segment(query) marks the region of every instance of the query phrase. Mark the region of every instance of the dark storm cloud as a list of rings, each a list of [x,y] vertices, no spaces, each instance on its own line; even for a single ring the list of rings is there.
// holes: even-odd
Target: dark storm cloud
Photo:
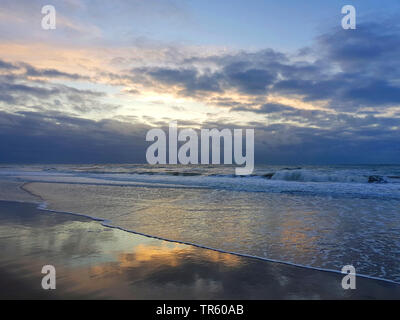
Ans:
[[[323,50],[329,59],[339,63],[345,67],[352,69],[356,69],[359,67],[367,67],[365,71],[372,70],[376,66],[381,66],[398,63],[393,59],[397,57],[400,50],[400,41],[399,26],[389,21],[382,21],[382,23],[366,23],[358,24],[356,30],[350,32],[340,29],[334,32],[324,34],[318,38],[318,50]]]
[[[95,121],[71,117],[56,113],[41,113],[35,112],[12,114],[0,112],[0,162],[7,163],[29,163],[33,162],[48,163],[83,163],[116,162],[145,162],[145,133],[147,128],[141,124],[133,125],[111,120]]]
[[[254,95],[267,93],[267,86],[273,83],[277,75],[269,71],[264,69],[256,68],[245,68],[239,64],[233,64],[225,67],[223,71],[224,77],[227,83],[231,86],[237,88],[239,92],[247,94],[254,94]]]
[[[242,52],[217,56],[186,58],[179,63],[180,67],[157,67],[134,69],[133,74],[142,76],[142,80],[155,85],[159,83],[181,87],[180,94],[190,96],[202,92],[224,93],[234,91],[253,97],[265,96],[270,93],[289,96],[293,95],[309,102],[320,100],[328,101],[330,108],[343,111],[357,111],[360,107],[370,106],[383,109],[400,103],[400,59],[400,30],[398,25],[359,23],[356,30],[345,30],[338,28],[319,37],[314,45],[299,52],[295,61],[289,55],[271,50],[264,50],[252,53]]]
[[[182,88],[180,92],[182,95],[191,96],[201,93],[205,93],[209,92],[220,93],[234,89],[244,94],[253,95],[265,95],[268,91],[268,86],[275,81],[282,62],[287,61],[287,57],[283,54],[269,49],[253,53],[240,52],[236,54],[232,54],[219,56],[211,56],[204,58],[197,57],[185,58],[179,63],[180,67],[158,67],[136,68],[132,70],[134,80],[147,84],[160,84],[178,86]],[[215,70],[210,68],[210,65],[216,67]]]
[[[100,163],[145,162],[145,153],[149,143],[145,141],[145,136],[150,127],[130,118],[130,123],[113,120],[96,121],[68,116],[60,112],[21,112],[14,114],[0,112],[0,163]],[[338,117],[333,115],[328,121],[333,126],[329,129],[297,126],[287,123],[266,124],[261,122],[251,124],[255,129],[255,149],[256,163],[346,163],[396,162],[400,157],[400,148],[396,146],[400,138],[400,132],[392,128],[397,122],[390,118],[377,118],[369,115],[363,119],[347,116]],[[238,125],[216,122],[211,119],[201,124],[203,128],[238,128]],[[157,125],[167,131],[168,118],[164,121],[158,121]],[[194,126],[194,122],[177,122],[181,126]],[[310,122],[321,114],[309,112]],[[291,116],[297,116],[295,111]]]
[[[400,123],[399,118],[367,116],[363,118],[356,117],[351,115],[327,113],[319,110],[285,110],[280,123],[269,124],[262,121],[251,123],[247,126],[255,128],[255,163],[298,164],[318,164],[351,163],[355,164],[366,163],[398,163],[400,159],[400,147],[398,143],[400,136],[400,131],[394,127]],[[214,121],[209,121],[202,124],[202,127],[211,128],[215,127],[224,128],[244,128],[242,126],[226,123],[222,124]],[[294,121],[297,117],[301,117],[303,125],[295,125],[286,121]],[[279,112],[273,115],[280,117]]]
[[[296,94],[304,96],[303,100],[308,101],[328,99],[332,98],[336,94],[343,89],[344,85],[341,81],[337,79],[327,80],[310,80],[292,79],[287,80],[283,80],[278,82],[274,85],[274,92],[287,95]]]
[[[283,94],[293,94],[304,95],[306,101],[326,99],[331,101],[331,108],[351,111],[363,106],[384,107],[399,104],[400,90],[398,79],[400,75],[400,28],[396,25],[385,26],[385,24],[359,24],[356,29],[349,32],[342,29],[319,37],[316,45],[313,49],[319,60],[310,64],[314,71],[304,69],[303,73],[295,73],[289,68],[285,75],[285,79],[274,83],[273,91]],[[330,65],[333,69],[328,73],[323,71]]]
[[[388,82],[384,80],[376,79],[360,87],[355,86],[346,90],[343,97],[348,99],[352,101],[359,101],[364,104],[372,106],[377,105],[375,106],[383,105],[400,104],[400,87],[389,84]]]
[[[400,137],[398,130],[390,130],[390,128],[359,128],[354,130],[350,126],[339,127],[328,130],[306,127],[299,127],[286,124],[276,124],[274,125],[261,127],[256,129],[256,137],[255,154],[256,162],[259,161],[268,163],[305,164],[332,164],[339,163],[343,164],[350,163],[356,164],[369,163],[399,163],[400,157],[400,148],[396,142]]]
[[[181,92],[183,95],[192,96],[202,92],[204,93],[208,92],[221,93],[229,89],[236,88],[239,92],[251,95],[263,94],[267,93],[267,86],[273,83],[276,75],[268,70],[258,68],[247,68],[242,65],[227,65],[223,70],[214,72],[199,70],[194,68],[188,69],[184,69],[178,68],[174,69],[168,68],[145,68],[135,69],[132,71],[146,77],[152,81],[167,85],[174,86],[178,85],[182,88]]]

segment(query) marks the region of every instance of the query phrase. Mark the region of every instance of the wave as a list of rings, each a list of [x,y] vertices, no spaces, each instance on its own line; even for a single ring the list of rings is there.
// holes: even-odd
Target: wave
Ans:
[[[400,166],[322,166],[294,167],[272,166],[264,166],[256,167],[254,172],[249,176],[240,176],[234,174],[234,166],[222,165],[186,166],[178,165],[94,165],[92,166],[78,166],[52,167],[44,169],[48,172],[92,174],[117,175],[121,174],[132,175],[146,175],[167,176],[190,177],[198,176],[228,178],[241,178],[246,177],[270,179],[280,181],[312,182],[371,183],[400,183]]]
[[[170,166],[128,165],[67,166],[8,167],[0,169],[0,177],[33,182],[67,183],[130,186],[162,187],[179,188],[205,188],[252,192],[286,193],[304,195],[317,195],[328,196],[391,199],[400,199],[400,167],[315,167],[311,168],[289,167],[266,167],[256,168],[254,174],[247,176],[235,176],[234,167],[226,166],[208,166],[204,167],[184,166]]]
[[[332,182],[355,183],[388,183],[388,178],[378,175],[373,175],[357,174],[345,172],[341,172],[327,173],[317,172],[309,170],[282,170],[271,174],[270,179],[274,180],[289,181],[312,182]]]
[[[354,175],[330,174],[316,173],[309,170],[286,169],[284,170],[269,173],[255,174],[250,175],[250,177],[258,177],[268,179],[286,181],[313,182],[338,182],[349,183],[353,182],[358,183],[388,183],[388,179],[400,179],[398,176],[390,176],[386,177],[378,175]],[[190,177],[195,176],[222,177],[240,178],[247,177],[245,176],[230,174],[210,174],[199,172],[189,172],[175,171],[159,172],[149,171],[127,172],[129,173],[121,172],[95,171],[83,171],[88,174],[107,174],[111,175],[124,173],[134,175],[157,175]]]

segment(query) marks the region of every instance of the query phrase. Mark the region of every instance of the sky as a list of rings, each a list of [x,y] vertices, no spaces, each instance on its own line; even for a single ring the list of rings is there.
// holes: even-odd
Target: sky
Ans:
[[[226,0],[133,0],[129,1],[69,0],[64,1],[2,0],[0,4],[0,163],[108,163],[145,162],[146,148],[150,145],[145,140],[146,132],[155,127],[166,128],[171,121],[177,121],[180,128],[255,128],[255,163],[285,164],[400,164],[400,4],[398,0],[364,1]],[[349,4],[356,8],[357,26],[355,30],[341,28],[342,6]],[[50,4],[56,8],[56,30],[45,30],[41,27],[42,7]]]

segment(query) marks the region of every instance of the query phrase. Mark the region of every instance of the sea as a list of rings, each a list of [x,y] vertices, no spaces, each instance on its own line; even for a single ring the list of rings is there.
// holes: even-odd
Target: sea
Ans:
[[[9,185],[17,183],[23,191],[36,197],[40,209],[87,216],[100,221],[106,226],[157,238],[174,241],[255,258],[340,273],[345,265],[354,265],[357,275],[400,283],[400,166],[385,165],[283,166],[258,165],[250,176],[235,176],[235,166],[217,165],[200,165],[91,164],[87,165],[1,165],[0,170],[0,180],[5,182],[0,189],[0,200],[14,200]]]

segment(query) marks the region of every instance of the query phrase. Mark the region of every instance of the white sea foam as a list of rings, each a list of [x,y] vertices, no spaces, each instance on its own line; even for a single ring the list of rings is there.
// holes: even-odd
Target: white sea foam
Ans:
[[[229,173],[231,168],[221,168],[219,174],[216,168],[206,169],[183,169],[179,167],[172,170],[163,168],[151,171],[146,167],[125,168],[121,167],[113,168],[97,166],[93,167],[76,168],[64,167],[52,170],[40,168],[33,172],[31,167],[23,170],[0,169],[0,176],[28,181],[88,184],[111,185],[173,187],[209,188],[253,192],[287,193],[366,198],[400,199],[400,180],[398,176],[399,168],[392,169],[392,173],[386,169],[379,172],[369,169],[343,169],[337,170],[329,169],[282,169],[269,173],[264,173],[269,170],[258,170],[257,174],[253,176],[240,177]]]

